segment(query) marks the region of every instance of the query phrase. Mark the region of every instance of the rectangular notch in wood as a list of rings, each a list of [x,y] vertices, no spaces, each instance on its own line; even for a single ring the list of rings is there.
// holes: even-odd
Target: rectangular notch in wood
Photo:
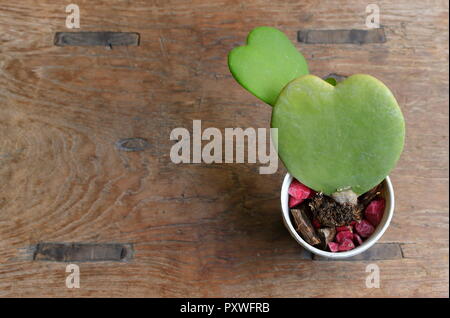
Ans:
[[[298,41],[302,43],[313,44],[356,44],[379,43],[386,43],[386,38],[385,33],[383,28],[376,28],[378,29],[359,30],[355,29],[347,30],[302,30],[298,31]]]
[[[40,243],[36,245],[33,257],[33,260],[38,261],[74,262],[88,262],[111,261],[126,261],[131,259],[133,255],[133,249],[131,244],[115,244],[103,243],[99,244],[83,243]]]
[[[138,46],[140,41],[140,37],[139,33],[131,32],[55,32],[54,44],[57,46],[105,46],[109,47],[118,46]]]

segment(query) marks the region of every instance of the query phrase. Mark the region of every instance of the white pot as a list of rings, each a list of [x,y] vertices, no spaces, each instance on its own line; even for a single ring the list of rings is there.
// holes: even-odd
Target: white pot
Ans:
[[[380,223],[376,228],[373,234],[368,238],[359,246],[351,250],[342,252],[330,252],[319,249],[307,243],[297,232],[290,218],[289,199],[288,189],[293,179],[292,175],[287,173],[282,184],[281,195],[282,217],[286,227],[294,239],[303,247],[307,250],[315,254],[325,257],[335,259],[341,259],[351,257],[361,253],[367,250],[379,240],[390,224],[394,211],[394,192],[389,176],[383,181],[384,185],[381,193],[385,200],[385,209],[383,217]]]

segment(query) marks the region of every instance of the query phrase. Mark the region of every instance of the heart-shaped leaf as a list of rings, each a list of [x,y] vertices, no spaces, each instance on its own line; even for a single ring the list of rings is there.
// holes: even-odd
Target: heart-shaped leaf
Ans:
[[[383,83],[371,76],[362,74],[351,76],[334,86],[314,75],[305,75],[289,83],[282,91],[273,109],[271,126],[278,129],[278,154],[290,173],[307,186],[317,191],[321,191],[329,195],[340,190],[350,188],[357,194],[362,194],[381,182],[394,167],[403,149],[405,130],[403,115],[392,93]]]
[[[298,77],[309,73],[307,63],[305,59],[283,32],[271,27],[264,26],[253,29],[249,34],[247,38],[247,45],[235,48],[229,53],[228,60],[228,64],[231,72],[235,79],[246,89],[257,97],[270,105],[274,105],[278,96],[283,88],[291,81]]]

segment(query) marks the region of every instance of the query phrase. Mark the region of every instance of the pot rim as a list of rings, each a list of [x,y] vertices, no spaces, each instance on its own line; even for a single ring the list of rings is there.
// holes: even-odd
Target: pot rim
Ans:
[[[376,228],[374,233],[359,246],[351,250],[342,252],[330,252],[319,249],[309,244],[298,234],[293,225],[290,216],[290,209],[288,204],[289,198],[288,189],[294,177],[288,172],[284,178],[281,190],[281,209],[283,221],[287,229],[293,238],[303,247],[314,254],[333,259],[342,259],[354,256],[364,252],[376,243],[381,237],[389,226],[394,213],[395,199],[393,187],[388,175],[384,180],[385,186],[385,209],[382,220]]]

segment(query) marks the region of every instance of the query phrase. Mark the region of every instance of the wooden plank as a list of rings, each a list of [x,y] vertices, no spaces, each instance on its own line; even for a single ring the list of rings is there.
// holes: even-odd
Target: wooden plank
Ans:
[[[118,46],[139,46],[140,37],[139,33],[131,32],[55,32],[54,44],[57,46],[105,46],[109,47]]]
[[[68,262],[88,262],[111,261],[126,261],[131,259],[133,254],[133,249],[131,245],[127,244],[97,244],[75,243],[40,243],[36,245],[33,257],[33,261],[45,261]]]
[[[317,255],[313,255],[313,259],[317,261],[366,261],[385,260],[402,259],[402,250],[400,245],[395,243],[377,243],[364,252],[355,256],[348,258],[340,260],[336,260]]]
[[[378,29],[360,30],[355,29],[347,30],[302,30],[298,31],[298,41],[302,43],[313,44],[357,44],[380,43],[386,43],[386,38],[385,33],[383,28],[376,28]]]
[[[191,256],[178,251],[168,252],[168,249],[155,249],[155,244],[136,246],[140,258],[129,262],[104,263],[94,262],[80,264],[81,289],[71,290],[65,287],[66,271],[66,264],[55,262],[29,262],[11,260],[1,266],[0,293],[2,297],[23,297],[37,295],[37,285],[40,297],[51,297],[56,295],[60,297],[122,297],[126,295],[156,297],[160,296],[185,297],[212,297],[218,295],[225,297],[379,297],[387,295],[394,297],[444,297],[447,291],[448,273],[438,260],[431,262],[426,259],[398,259],[376,262],[380,269],[381,283],[380,288],[368,289],[365,284],[367,276],[366,268],[370,261],[341,262],[311,261],[301,261],[287,248],[274,253],[249,254],[238,259],[214,257],[210,250],[204,253],[201,263],[193,248]],[[425,287],[427,294],[422,291]]]

